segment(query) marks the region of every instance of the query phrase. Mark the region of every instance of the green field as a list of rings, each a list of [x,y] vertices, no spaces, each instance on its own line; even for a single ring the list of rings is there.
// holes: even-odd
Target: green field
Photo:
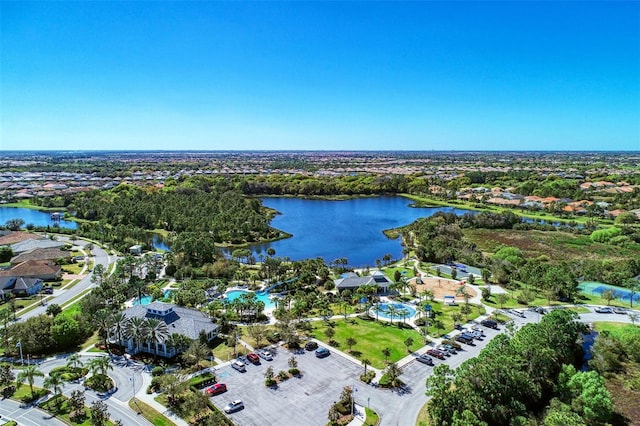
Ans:
[[[335,332],[333,339],[338,343],[337,348],[348,353],[349,348],[345,341],[350,336],[358,342],[352,347],[353,355],[360,359],[368,359],[375,368],[384,368],[386,364],[382,349],[389,348],[391,352],[388,362],[395,362],[408,354],[407,348],[404,343],[407,338],[411,337],[414,341],[410,348],[413,352],[423,346],[423,337],[416,331],[410,328],[400,328],[387,322],[370,321],[355,318],[347,320],[334,320],[329,323]],[[328,326],[324,321],[312,322],[312,336],[326,343],[329,341],[325,333]]]

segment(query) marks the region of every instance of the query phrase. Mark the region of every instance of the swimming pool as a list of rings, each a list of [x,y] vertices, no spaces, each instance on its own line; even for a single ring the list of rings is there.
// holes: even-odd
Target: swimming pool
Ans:
[[[411,318],[415,316],[416,312],[415,308],[405,304],[399,303],[378,303],[378,310],[375,306],[370,309],[370,314],[374,317],[381,317],[385,319],[406,319]]]
[[[238,298],[243,294],[254,293],[256,296],[257,300],[262,301],[265,305],[265,309],[271,309],[275,308],[275,304],[269,297],[268,293],[257,292],[253,292],[245,290],[231,290],[225,293],[225,298],[232,301]]]
[[[148,295],[144,295],[141,299],[137,298],[134,298],[132,305],[137,306],[135,305],[140,305],[144,306],[150,304],[152,301],[152,296]],[[165,298],[169,298],[172,292],[172,290],[165,290],[164,292],[164,296]]]
[[[631,297],[631,291],[622,287],[615,286],[604,283],[590,281],[586,281],[579,284],[578,287],[579,290],[585,293],[601,295],[604,291],[609,290],[613,290],[615,298],[625,301],[630,301]],[[635,293],[633,299],[634,302],[640,302],[640,293]]]

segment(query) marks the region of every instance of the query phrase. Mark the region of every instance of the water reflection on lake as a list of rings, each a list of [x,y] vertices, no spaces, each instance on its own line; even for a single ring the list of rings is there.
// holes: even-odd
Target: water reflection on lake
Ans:
[[[56,223],[51,217],[51,212],[46,212],[30,209],[18,207],[0,207],[0,224],[5,225],[8,220],[15,219],[20,219],[24,220],[24,225],[34,224],[34,226],[43,227],[49,226],[53,227]],[[60,220],[58,223],[61,228],[77,229],[77,223],[72,221]]]
[[[328,262],[345,256],[351,266],[374,266],[376,259],[380,259],[387,253],[398,259],[402,257],[402,248],[400,239],[395,240],[389,239],[382,233],[383,230],[406,225],[421,217],[428,217],[438,212],[445,212],[463,214],[470,211],[448,207],[422,208],[409,208],[412,201],[402,197],[377,197],[375,198],[362,198],[339,201],[315,200],[292,198],[263,198],[263,204],[280,212],[272,222],[272,226],[294,235],[292,238],[269,243],[252,246],[254,254],[258,260],[260,255],[266,256],[266,250],[270,247],[276,250],[276,256],[286,256],[294,260],[321,257]]]

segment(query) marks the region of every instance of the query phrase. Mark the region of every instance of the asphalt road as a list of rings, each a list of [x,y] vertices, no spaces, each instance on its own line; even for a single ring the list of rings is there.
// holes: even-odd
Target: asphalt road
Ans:
[[[2,417],[0,421],[9,420],[15,420],[20,426],[40,426],[43,424],[54,426],[66,426],[65,423],[53,417],[48,413],[42,410],[35,408],[21,408],[19,402],[7,399],[0,400],[0,414]]]
[[[121,357],[113,357],[112,368],[107,374],[115,381],[117,389],[113,394],[107,395],[101,395],[91,390],[85,390],[84,386],[79,382],[73,383],[65,383],[62,389],[62,393],[68,397],[72,391],[79,389],[84,392],[86,399],[85,405],[90,406],[94,401],[101,400],[107,404],[109,413],[112,420],[121,420],[123,424],[129,426],[141,425],[146,426],[151,425],[148,421],[128,407],[128,401],[133,395],[133,384],[135,383],[137,393],[143,384],[141,367],[133,364],[126,366],[126,361]],[[39,364],[38,369],[47,375],[53,368],[66,365],[67,361],[67,356],[57,356],[59,357],[49,359]],[[43,377],[36,377],[34,384],[42,388]],[[84,363],[93,356],[86,355],[82,355],[81,359]],[[102,354],[96,354],[96,356],[102,356]],[[43,424],[41,420],[38,424]],[[134,380],[130,380],[133,376]]]

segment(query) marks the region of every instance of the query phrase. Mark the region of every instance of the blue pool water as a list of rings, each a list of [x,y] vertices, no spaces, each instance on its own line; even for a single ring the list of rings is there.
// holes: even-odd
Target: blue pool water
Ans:
[[[265,304],[265,309],[271,309],[275,308],[275,304],[269,297],[267,293],[255,292],[257,299]],[[243,294],[247,294],[252,292],[244,290],[231,290],[226,293],[225,296],[228,300],[232,301],[236,299]]]
[[[135,298],[133,302],[133,305],[140,305],[144,306],[149,304],[152,302],[152,298],[150,295],[146,295],[141,298],[142,299]],[[167,298],[169,297],[172,291],[170,290],[165,290],[164,293],[164,297]]]
[[[378,305],[380,309],[377,313],[373,307],[371,313],[375,318],[376,314],[380,317],[388,319],[406,319],[411,318],[415,316],[416,312],[414,308],[408,305],[400,303],[381,303]],[[396,310],[398,312],[394,315],[389,312],[389,307],[393,306]],[[399,312],[404,311],[408,312],[404,316]]]

